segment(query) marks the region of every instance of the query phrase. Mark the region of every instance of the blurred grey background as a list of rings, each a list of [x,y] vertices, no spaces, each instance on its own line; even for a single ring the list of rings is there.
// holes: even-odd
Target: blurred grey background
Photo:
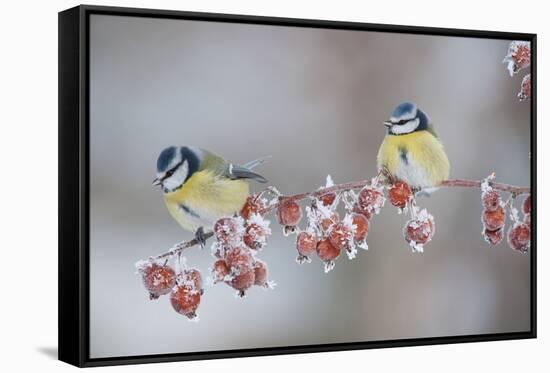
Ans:
[[[274,234],[260,257],[269,263],[270,276],[278,285],[273,291],[254,288],[244,300],[236,298],[232,289],[222,284],[207,289],[199,308],[200,322],[194,324],[173,311],[166,297],[150,302],[133,266],[135,261],[165,251],[178,241],[193,238],[173,221],[166,210],[159,190],[151,187],[157,155],[167,145],[194,145],[210,149],[233,161],[243,162],[268,154],[274,157],[259,170],[284,193],[296,193],[317,188],[330,173],[337,183],[375,176],[377,151],[385,133],[382,122],[399,102],[414,101],[432,117],[452,164],[451,177],[479,179],[494,171],[502,182],[529,185],[529,104],[516,100],[522,75],[511,78],[501,62],[507,50],[508,41],[155,19],[91,15],[90,33],[91,133],[91,252],[90,335],[91,357],[165,353],[523,331],[529,330],[529,256],[513,252],[505,243],[490,248],[481,237],[479,189],[441,190],[421,203],[436,217],[436,235],[423,254],[412,253],[400,234],[406,218],[388,204],[373,221],[368,239],[370,250],[350,261],[342,254],[332,272],[325,274],[318,259],[307,265],[297,265],[293,239],[283,237],[277,224],[272,222]],[[197,248],[187,251],[188,263],[206,272],[214,258]]]

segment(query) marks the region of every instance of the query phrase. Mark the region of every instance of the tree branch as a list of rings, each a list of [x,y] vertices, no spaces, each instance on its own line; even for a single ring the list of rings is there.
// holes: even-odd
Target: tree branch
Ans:
[[[312,191],[284,197],[284,198],[299,201],[308,198],[317,198],[327,194],[343,192],[362,188],[371,183],[371,180],[363,180],[360,181],[344,183]],[[510,193],[515,196],[531,193],[530,187],[521,187],[508,184],[500,183],[489,181],[489,185],[496,190]],[[181,242],[175,245],[168,251],[151,259],[159,260],[165,258],[169,258],[180,253],[189,248],[199,244],[198,240],[194,239],[193,240]],[[482,180],[450,179],[441,183],[439,187],[458,187],[481,188]],[[259,211],[260,215],[265,215],[277,209],[279,203],[276,202]],[[205,240],[213,237],[213,232],[207,232],[204,236]]]

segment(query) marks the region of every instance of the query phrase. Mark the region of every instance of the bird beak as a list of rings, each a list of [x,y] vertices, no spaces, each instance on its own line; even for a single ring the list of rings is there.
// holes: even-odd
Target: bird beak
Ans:
[[[162,182],[161,181],[158,177],[154,179],[152,183],[153,186],[156,186],[161,185]]]
[[[394,124],[390,121],[384,121],[383,124],[388,128],[389,128]]]

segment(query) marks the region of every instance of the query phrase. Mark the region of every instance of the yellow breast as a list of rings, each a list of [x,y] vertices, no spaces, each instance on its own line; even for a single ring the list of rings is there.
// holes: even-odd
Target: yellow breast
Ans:
[[[216,220],[223,216],[229,216],[240,211],[246,200],[249,194],[249,187],[248,182],[241,180],[233,180],[217,176],[207,171],[200,171],[195,173],[186,181],[182,187],[175,191],[164,195],[165,202],[169,211],[175,220],[186,229],[193,231],[202,226],[206,229],[211,227]]]
[[[399,136],[387,134],[378,152],[378,168],[386,167],[391,174],[395,177],[406,182],[412,186],[424,188],[436,186],[442,181],[448,179],[450,170],[450,165],[442,144],[437,138],[427,131],[419,131]]]

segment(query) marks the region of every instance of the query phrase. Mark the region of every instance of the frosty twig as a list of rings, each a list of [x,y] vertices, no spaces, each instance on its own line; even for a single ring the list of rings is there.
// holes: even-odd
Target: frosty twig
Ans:
[[[321,197],[325,195],[344,192],[363,188],[371,182],[369,179],[359,181],[343,183],[320,189],[311,192],[307,192],[283,197],[287,200],[291,200],[298,201],[306,199],[312,199]],[[512,195],[517,196],[530,193],[530,187],[515,186],[508,184],[489,181],[489,184],[494,190],[511,193]],[[198,245],[200,243],[195,239],[188,241],[183,241],[175,245],[168,251],[162,254],[155,256],[154,259],[161,259],[171,257],[176,255],[191,247]],[[480,188],[484,180],[450,179],[441,183],[440,187],[448,188],[453,187]],[[258,212],[261,216],[267,214],[277,209],[279,205],[279,201],[266,206]],[[210,239],[213,235],[212,231],[205,233],[205,239]]]

